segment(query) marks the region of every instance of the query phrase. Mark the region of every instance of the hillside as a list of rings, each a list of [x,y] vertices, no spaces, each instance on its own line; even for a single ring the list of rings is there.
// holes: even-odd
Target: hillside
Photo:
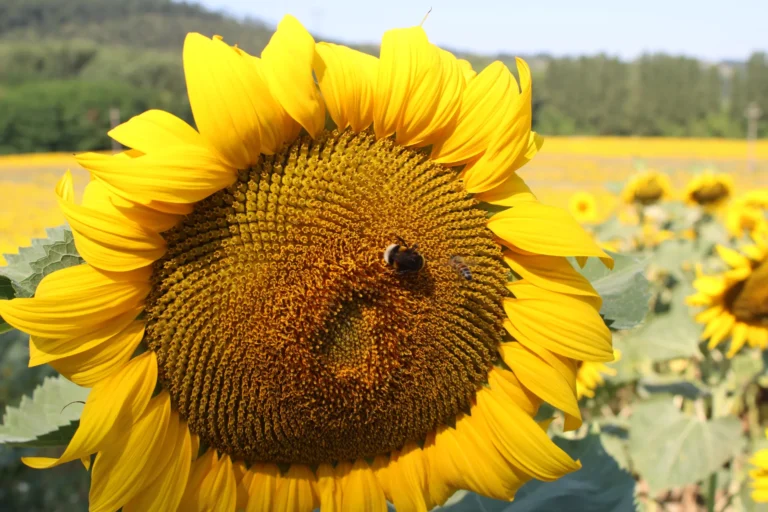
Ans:
[[[186,33],[195,31],[210,35],[218,34],[254,54],[259,54],[271,36],[273,28],[257,20],[239,20],[194,4],[159,0],[0,0],[0,152],[100,149],[108,146],[109,109],[118,107],[123,120],[145,108],[163,108],[191,121],[181,62],[181,51]],[[575,58],[553,58],[542,54],[527,58],[534,75],[534,128],[548,134],[743,137],[745,129],[743,110],[750,101],[755,101],[768,113],[768,61],[764,54],[755,54],[744,63],[705,63],[690,58],[651,54],[631,63],[603,55]],[[513,55],[463,55],[479,70],[496,58],[514,69]],[[761,134],[768,135],[768,121],[760,125]],[[359,49],[376,54],[376,46],[366,46]]]

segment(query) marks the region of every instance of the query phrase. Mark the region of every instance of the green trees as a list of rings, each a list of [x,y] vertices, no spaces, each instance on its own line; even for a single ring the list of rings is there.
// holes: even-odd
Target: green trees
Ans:
[[[191,121],[182,66],[181,50],[185,34],[191,31],[220,35],[257,56],[270,39],[272,29],[256,21],[239,21],[196,5],[157,0],[0,0],[0,153],[107,148],[108,108],[118,107],[124,120],[148,107],[163,108]],[[534,127],[548,135],[608,135],[744,137],[746,132],[745,108],[755,101],[765,114],[757,132],[768,137],[768,59],[764,53],[755,53],[744,63],[707,64],[690,58],[648,54],[631,63],[605,55],[575,58],[534,57],[529,59],[534,75]],[[494,60],[492,56],[463,55],[479,70]],[[497,58],[514,69],[514,57],[500,54]],[[359,49],[376,54],[377,47],[366,46]]]

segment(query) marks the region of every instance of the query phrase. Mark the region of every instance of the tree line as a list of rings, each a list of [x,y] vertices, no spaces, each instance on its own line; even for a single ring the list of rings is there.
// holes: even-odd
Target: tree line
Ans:
[[[181,56],[184,35],[191,31],[221,35],[257,56],[269,40],[272,29],[255,20],[239,21],[196,5],[153,0],[0,0],[0,153],[39,151],[76,151],[108,148],[109,110],[117,107],[123,120],[151,107],[167,110],[191,122],[192,118],[186,95]],[[534,129],[548,135],[631,135],[648,136],[745,137],[746,127],[744,112],[749,103],[756,102],[765,114],[759,125],[759,136],[768,136],[768,56],[756,52],[743,63],[707,64],[691,58],[654,54],[628,62],[604,55],[576,58],[528,57],[533,73]],[[514,70],[514,58],[508,54],[495,57],[463,54],[478,70],[497,58]],[[376,53],[376,47],[362,46],[363,52]]]

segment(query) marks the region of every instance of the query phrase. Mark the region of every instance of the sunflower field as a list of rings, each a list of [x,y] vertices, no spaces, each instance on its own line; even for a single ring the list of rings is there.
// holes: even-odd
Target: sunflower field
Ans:
[[[0,510],[90,511],[415,511],[490,512],[759,511],[768,504],[768,142],[706,139],[582,137],[548,137],[534,131],[531,69],[523,59],[478,66],[430,43],[421,25],[386,32],[378,57],[335,43],[317,42],[297,19],[286,15],[257,57],[220,37],[188,33],[181,52],[192,121],[152,107],[99,136],[113,141],[113,150],[0,156],[0,373]]]

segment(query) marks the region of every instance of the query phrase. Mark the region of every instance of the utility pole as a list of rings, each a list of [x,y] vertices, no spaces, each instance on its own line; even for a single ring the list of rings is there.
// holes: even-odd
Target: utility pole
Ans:
[[[747,119],[747,168],[750,173],[754,173],[756,169],[756,146],[758,122],[762,114],[762,111],[757,103],[753,101],[747,107],[744,113]]]
[[[109,116],[111,129],[113,129],[120,124],[120,109],[116,107],[112,107],[109,111]],[[122,149],[122,145],[113,139],[111,140],[113,153],[119,153]]]

